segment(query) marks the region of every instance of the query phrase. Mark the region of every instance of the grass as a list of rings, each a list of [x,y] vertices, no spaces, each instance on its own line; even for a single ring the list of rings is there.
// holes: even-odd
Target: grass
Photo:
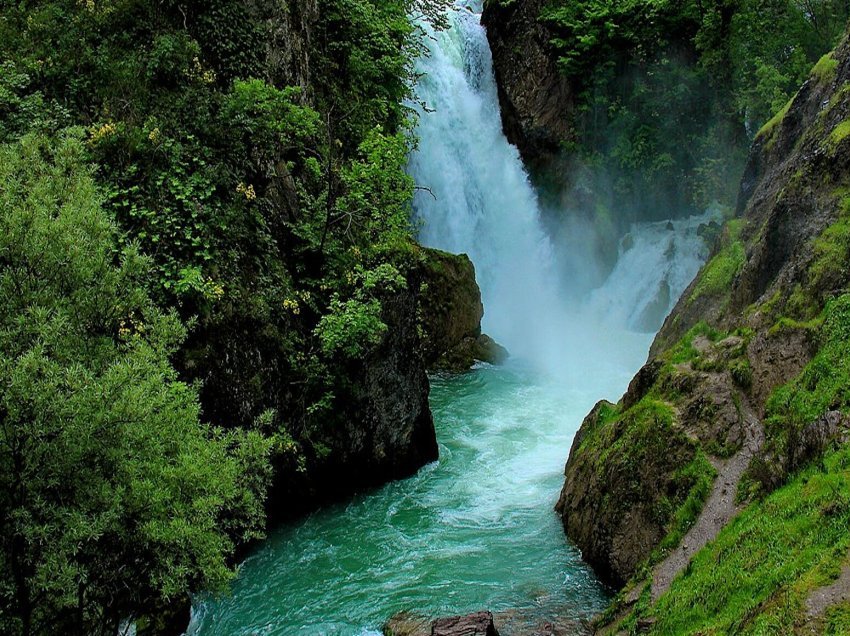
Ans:
[[[850,404],[850,295],[846,294],[827,303],[824,312],[820,336],[821,344],[818,352],[796,379],[776,389],[767,402],[767,422],[769,435],[776,430],[802,426],[815,420],[829,409],[846,409]]]
[[[793,633],[805,621],[806,601],[812,591],[836,579],[850,552],[850,444],[846,443],[792,476],[790,481],[762,499],[752,503],[697,555],[654,606],[643,595],[621,626],[635,628],[639,616],[656,616],[651,634],[723,634],[730,633],[763,634]],[[813,329],[820,349],[796,379],[775,390],[767,404],[767,426],[769,438],[788,438],[788,431],[808,424],[830,409],[850,410],[850,293],[829,301],[815,320],[786,327]],[[677,546],[698,515],[711,488],[714,471],[702,450],[698,450],[688,465],[678,471],[691,476],[687,495],[669,516],[667,536],[648,561],[656,562],[668,548]],[[844,603],[826,613],[822,634],[850,636],[850,604]],[[690,331],[670,353],[683,361],[699,357],[691,342],[698,334],[721,339],[722,335],[702,323]]]
[[[692,484],[684,501],[674,512],[668,525],[669,531],[650,559],[650,563],[656,563],[662,560],[669,550],[678,546],[688,531],[696,521],[711,491],[713,483],[717,473],[704,452],[699,450],[690,464],[677,472],[676,480]]]
[[[802,614],[805,600],[810,590],[828,583],[836,577],[850,547],[850,448],[845,447],[827,456],[822,465],[811,468],[761,502],[753,504],[721,532],[717,539],[697,554],[690,565],[652,609],[658,620],[651,632],[656,634],[790,633]],[[847,629],[846,616],[835,618],[841,629]]]
[[[699,336],[703,336],[712,342],[716,342],[726,335],[726,334],[715,329],[702,320],[689,330],[665,355],[672,364],[680,364],[693,361],[699,358],[700,353],[693,344],[694,340]]]
[[[824,631],[824,636],[850,636],[850,601],[838,606],[827,612],[826,619],[826,623]]]
[[[812,71],[812,75],[822,84],[831,81],[835,78],[838,65],[838,61],[833,56],[831,52],[822,56],[813,68]]]

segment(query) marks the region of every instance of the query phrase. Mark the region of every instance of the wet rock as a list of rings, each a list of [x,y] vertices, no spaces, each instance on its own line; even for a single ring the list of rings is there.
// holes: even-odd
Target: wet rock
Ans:
[[[429,370],[460,372],[467,370],[478,360],[499,364],[507,358],[507,351],[488,336],[481,333],[481,321],[484,311],[472,261],[465,254],[457,255],[433,249],[423,249],[422,282],[419,313],[422,330],[422,343],[423,357]]]
[[[474,359],[494,364],[500,364],[507,360],[509,353],[506,349],[493,340],[490,336],[483,334],[475,340]]]
[[[669,283],[665,278],[661,282],[653,298],[644,308],[633,324],[633,328],[642,332],[651,333],[657,330],[663,322],[671,303],[671,292]]]
[[[482,17],[492,52],[504,131],[509,141],[517,146],[526,165],[534,172],[547,168],[559,157],[561,146],[574,138],[572,127],[573,89],[557,65],[558,56],[551,43],[554,35],[539,19],[545,0],[525,0],[521,2],[487,2]]]
[[[490,611],[483,611],[472,614],[438,619],[434,621],[432,628],[431,636],[500,636],[494,624],[493,615]]]
[[[622,401],[624,410],[630,408],[644,397],[656,382],[660,370],[662,366],[661,362],[657,360],[653,360],[644,365],[637,373],[631,381],[625,394]]]
[[[575,619],[560,617],[557,611],[537,609],[524,609],[503,611],[494,614],[494,623],[498,628],[500,636],[584,636],[592,633],[588,625],[584,622]]]
[[[387,621],[383,628],[384,636],[431,636],[432,620],[414,612],[404,611],[395,615]]]

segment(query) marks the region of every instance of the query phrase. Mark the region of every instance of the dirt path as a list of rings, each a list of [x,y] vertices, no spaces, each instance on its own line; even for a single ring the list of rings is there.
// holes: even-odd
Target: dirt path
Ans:
[[[718,473],[709,496],[697,520],[687,533],[679,546],[653,569],[651,595],[653,603],[668,590],[674,578],[683,570],[698,551],[717,536],[720,531],[742,508],[735,503],[738,484],[751,459],[764,443],[764,433],[762,424],[749,407],[742,402],[742,410],[746,425],[745,430],[746,440],[738,452],[726,461],[718,460],[712,462]]]
[[[806,609],[805,622],[798,633],[803,634],[815,634],[822,633],[823,629],[822,621],[828,609],[837,605],[850,601],[850,563],[846,563],[842,569],[838,579],[829,585],[813,590],[806,601]]]

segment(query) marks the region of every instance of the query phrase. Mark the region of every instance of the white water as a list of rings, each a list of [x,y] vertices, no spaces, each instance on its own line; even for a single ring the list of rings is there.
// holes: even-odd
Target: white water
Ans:
[[[563,314],[553,286],[551,244],[539,225],[536,197],[525,174],[517,151],[503,136],[489,46],[478,15],[462,8],[452,15],[452,29],[438,34],[431,46],[431,56],[423,61],[423,76],[416,92],[433,112],[422,114],[419,124],[420,149],[411,157],[410,171],[419,184],[429,188],[418,192],[413,206],[424,223],[419,236],[424,244],[455,252],[466,252],[475,264],[485,303],[485,330],[520,357],[537,360],[545,358],[548,344],[537,336],[552,332],[551,317]]]
[[[490,49],[478,13],[468,9],[469,2],[458,2],[451,18],[452,28],[435,35],[430,47],[430,56],[422,61],[418,96],[428,108],[419,112],[419,148],[411,157],[410,170],[420,187],[413,205],[421,226],[419,239],[423,244],[458,253],[467,253],[474,262],[485,308],[483,330],[509,349],[513,356],[562,381],[585,381],[595,377],[597,394],[601,396],[619,386],[623,376],[630,376],[645,355],[651,336],[705,259],[705,248],[695,230],[712,215],[668,222],[636,224],[621,246],[618,264],[601,287],[591,293],[578,289],[587,276],[576,269],[567,272],[555,267],[555,249],[541,224],[538,202],[516,148],[503,135]],[[577,267],[595,268],[590,253],[565,260]]]

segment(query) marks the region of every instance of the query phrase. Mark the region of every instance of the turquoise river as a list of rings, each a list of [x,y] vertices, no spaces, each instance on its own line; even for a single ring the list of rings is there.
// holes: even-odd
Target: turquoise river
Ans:
[[[563,468],[574,436],[585,415],[599,398],[617,401],[646,357],[655,329],[705,259],[705,247],[696,233],[712,215],[634,224],[622,238],[616,264],[598,265],[590,249],[593,228],[576,226],[552,239],[517,151],[503,136],[489,47],[480,20],[480,2],[459,2],[448,30],[429,38],[430,55],[422,60],[418,96],[429,107],[419,112],[419,147],[410,159],[410,172],[422,186],[413,204],[422,243],[471,256],[485,304],[484,330],[512,352],[511,362],[500,368],[483,365],[462,375],[431,377],[431,398],[441,458],[411,477],[320,510],[295,523],[275,530],[244,560],[229,595],[196,598],[189,636],[288,635],[373,635],[392,614],[407,610],[433,617],[486,608],[493,610],[524,608],[571,619],[587,619],[605,606],[608,594],[565,537],[553,508],[563,481]]]

